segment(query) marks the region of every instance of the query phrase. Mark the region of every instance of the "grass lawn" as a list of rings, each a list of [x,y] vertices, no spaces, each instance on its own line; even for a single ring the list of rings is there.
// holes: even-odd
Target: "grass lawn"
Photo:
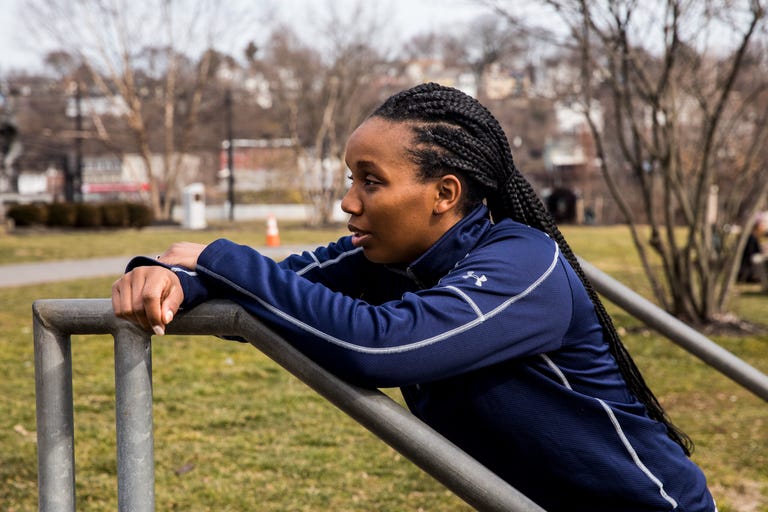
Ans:
[[[371,511],[458,511],[471,509],[441,486],[250,346],[208,337],[167,336],[153,339],[153,358],[156,484],[157,510]],[[609,306],[635,359],[671,416],[698,444],[693,458],[704,469],[722,512],[768,512],[768,405],[615,308]],[[37,508],[33,353],[30,304],[37,298],[107,297],[113,277],[37,286],[0,289],[0,394],[0,503],[5,511],[31,511]],[[112,511],[116,509],[113,358],[109,336],[77,336],[73,338],[77,496],[79,510]],[[156,252],[173,240],[208,241],[222,236],[257,245],[264,243],[263,225],[220,226],[201,232],[166,230],[125,231],[117,233],[0,235],[0,262],[132,254]],[[577,253],[620,280],[642,290],[643,285],[625,228],[566,228],[565,233]],[[717,341],[764,372],[768,372],[768,336],[719,337]],[[747,319],[764,322],[768,299],[751,288],[742,288],[733,308]],[[317,233],[281,223],[281,239],[284,244],[317,242],[336,238],[343,229]]]
[[[182,241],[207,243],[219,238],[229,238],[244,244],[263,245],[266,239],[266,227],[265,222],[255,222],[232,223],[227,222],[213,223],[205,230],[183,230],[174,228],[158,227],[146,228],[141,230],[131,229],[88,231],[74,230],[43,231],[34,229],[24,230],[5,235],[0,229],[0,264],[99,257],[122,256],[157,253],[168,247],[171,242]],[[324,229],[308,229],[300,222],[281,222],[279,226],[281,244],[288,245],[311,243],[325,243],[347,233],[346,227],[341,226]]]

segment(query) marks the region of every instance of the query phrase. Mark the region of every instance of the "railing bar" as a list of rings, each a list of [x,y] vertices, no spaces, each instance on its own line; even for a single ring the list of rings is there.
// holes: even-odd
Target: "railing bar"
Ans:
[[[115,374],[118,495],[118,510],[122,512],[152,512],[155,506],[152,391],[151,340],[149,335],[134,329],[120,329],[115,335]]]
[[[764,400],[768,401],[768,376],[709,339],[697,331],[587,262],[581,259],[580,264],[596,290],[609,300],[686,350]]]
[[[73,415],[72,371],[71,358],[71,341],[69,336],[47,329],[36,314],[33,319],[37,434],[38,460],[38,488],[39,508],[40,512],[75,512],[74,420]]]
[[[435,478],[460,497],[479,510],[519,512],[543,512],[543,510],[499,477],[460,450],[378,390],[370,390],[351,386],[320,367],[239,307],[227,301],[212,301],[201,305],[191,311],[179,314],[167,330],[168,334],[227,335],[258,339],[258,347],[284,367],[327,398],[334,397],[331,401]],[[36,310],[42,311],[47,323],[79,334],[79,324],[90,334],[135,329],[129,322],[115,319],[109,299],[49,299],[36,302]]]
[[[478,510],[506,512],[545,512],[541,508],[520,492],[391,399],[379,390],[357,387],[342,380],[325,370],[285,341],[263,324],[243,311],[240,317],[242,326],[238,330],[266,355],[282,366],[343,411]]]

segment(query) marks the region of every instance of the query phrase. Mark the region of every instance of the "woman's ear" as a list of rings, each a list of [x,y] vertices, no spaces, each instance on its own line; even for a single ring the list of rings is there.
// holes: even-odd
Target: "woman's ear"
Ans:
[[[437,184],[437,196],[433,212],[435,214],[443,214],[452,210],[458,205],[462,192],[462,188],[461,181],[455,175],[449,174],[441,177]]]

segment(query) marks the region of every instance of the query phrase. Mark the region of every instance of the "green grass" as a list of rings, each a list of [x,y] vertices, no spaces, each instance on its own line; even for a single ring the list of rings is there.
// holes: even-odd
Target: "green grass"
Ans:
[[[168,336],[153,339],[153,358],[156,483],[157,510],[372,511],[471,510],[432,479],[250,346],[205,336]],[[609,306],[640,368],[674,419],[698,444],[693,459],[704,469],[722,512],[768,511],[768,405],[614,308]],[[37,298],[107,297],[113,277],[37,286],[0,289],[0,394],[0,502],[6,511],[31,511],[37,508],[33,354],[30,305]],[[79,510],[112,511],[116,509],[113,358],[111,337],[103,336],[77,336],[73,338],[77,496]],[[564,232],[578,253],[621,280],[638,278],[625,229],[613,228],[569,228]],[[263,230],[261,225],[195,233],[164,230],[135,232],[137,247],[127,244],[114,253],[103,248],[125,241],[104,232],[84,236],[82,257],[152,252],[174,240],[209,235],[228,236],[247,243],[263,244]],[[761,370],[768,373],[768,336],[719,337],[717,341]],[[0,247],[35,247],[39,258],[51,258],[62,234],[0,237]],[[768,298],[746,287],[733,305],[744,318],[764,322]],[[311,242],[332,238],[339,234],[313,233]],[[287,238],[292,228],[280,226],[284,244]]]
[[[69,230],[50,231],[28,230],[5,235],[0,230],[0,264],[20,263],[40,261],[149,254],[153,254],[164,250],[172,242],[181,241],[208,243],[218,238],[229,238],[244,244],[257,246],[264,245],[266,238],[266,226],[264,222],[214,223],[209,228],[202,230],[186,230],[164,227],[153,227],[140,230],[128,229],[93,231]],[[281,244],[288,245],[325,242],[336,239],[348,231],[341,225],[324,229],[310,229],[298,222],[280,222],[279,227]]]

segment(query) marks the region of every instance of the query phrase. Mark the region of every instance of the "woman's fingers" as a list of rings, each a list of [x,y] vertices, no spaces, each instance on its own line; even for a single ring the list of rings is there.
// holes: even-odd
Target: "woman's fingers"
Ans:
[[[113,310],[117,316],[135,322],[146,329],[150,329],[157,334],[164,334],[166,326],[172,319],[183,300],[183,294],[178,277],[171,271],[163,267],[153,266],[138,267],[117,280],[112,286],[112,298]]]
[[[158,260],[167,265],[180,265],[193,270],[197,264],[197,260],[201,252],[205,249],[206,245],[187,242],[178,242],[173,244],[162,254],[158,256]]]

